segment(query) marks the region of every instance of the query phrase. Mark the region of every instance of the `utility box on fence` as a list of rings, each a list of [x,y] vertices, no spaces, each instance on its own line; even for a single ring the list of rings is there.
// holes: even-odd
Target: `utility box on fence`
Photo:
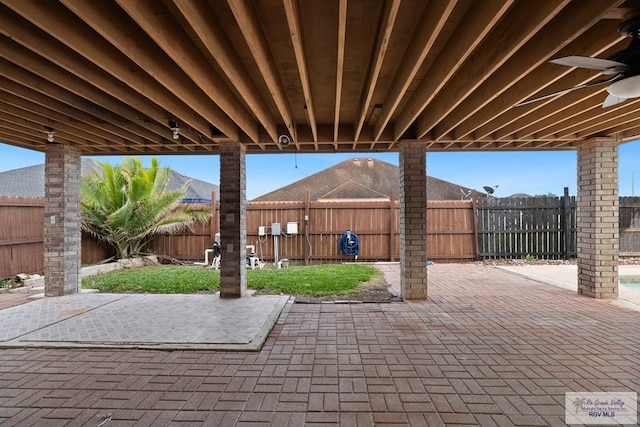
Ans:
[[[296,222],[288,222],[287,225],[287,232],[285,232],[289,235],[296,235],[298,232],[298,223]]]

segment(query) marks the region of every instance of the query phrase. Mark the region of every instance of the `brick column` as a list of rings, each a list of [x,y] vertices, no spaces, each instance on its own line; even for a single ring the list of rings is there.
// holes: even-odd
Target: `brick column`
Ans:
[[[81,153],[76,147],[60,144],[48,144],[46,150],[45,169],[44,248],[45,289],[45,296],[60,296],[78,292],[80,288],[81,242],[80,186],[81,170]]]
[[[578,272],[578,293],[595,298],[618,298],[618,253],[619,249],[618,145],[614,140],[593,140],[581,145],[578,150],[577,234]]]
[[[400,183],[400,258],[401,280],[401,295],[404,300],[419,300],[427,298],[426,211],[426,154],[424,142],[405,142],[399,145]]]
[[[220,298],[237,298],[243,296],[246,291],[246,174],[245,159],[246,149],[242,143],[238,142],[228,143],[220,143],[220,237],[221,241],[220,280]]]

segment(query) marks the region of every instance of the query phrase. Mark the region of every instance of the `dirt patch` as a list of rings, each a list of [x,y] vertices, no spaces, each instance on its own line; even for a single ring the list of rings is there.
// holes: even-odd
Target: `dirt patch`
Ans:
[[[391,291],[383,277],[379,276],[366,283],[362,284],[359,288],[347,294],[337,295],[331,295],[320,297],[315,297],[295,296],[295,303],[320,303],[325,302],[348,303],[386,303],[400,301],[402,300]]]

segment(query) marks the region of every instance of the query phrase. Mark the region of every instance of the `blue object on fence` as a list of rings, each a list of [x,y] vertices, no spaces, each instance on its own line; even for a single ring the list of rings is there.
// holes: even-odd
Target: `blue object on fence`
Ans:
[[[351,232],[352,231],[348,230],[342,235],[340,243],[340,248],[343,254],[347,256],[353,256],[357,258],[359,251],[359,240],[356,234]]]

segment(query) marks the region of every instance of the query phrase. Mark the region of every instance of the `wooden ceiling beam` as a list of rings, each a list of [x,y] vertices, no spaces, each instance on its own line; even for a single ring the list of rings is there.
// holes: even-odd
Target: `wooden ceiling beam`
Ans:
[[[491,121],[495,118],[508,124],[512,122],[533,110],[536,106],[524,107],[514,107],[515,104],[531,97],[554,92],[551,86],[558,87],[555,82],[562,81],[565,86],[559,87],[558,90],[592,81],[595,74],[593,70],[579,70],[584,72],[579,74],[582,78],[567,86],[564,77],[570,74],[574,69],[544,62],[548,60],[550,55],[561,57],[579,54],[585,56],[598,56],[617,44],[622,38],[610,22],[606,21],[601,24],[597,24],[580,37],[570,43],[556,53],[549,51],[548,55],[543,52],[539,53],[545,58],[539,62],[540,66],[534,69],[520,82],[512,86],[479,109],[456,127],[456,132],[461,135],[465,135],[477,130]],[[495,129],[484,129],[477,134],[485,135],[495,131]],[[528,49],[523,52],[530,53]]]
[[[599,111],[588,120],[581,121],[558,132],[558,135],[563,136],[570,134],[576,134],[579,138],[584,139],[588,138],[596,134],[601,133],[606,131],[608,127],[613,127],[618,124],[622,124],[639,121],[638,114],[638,108],[640,104],[640,100],[635,99],[626,101],[626,102],[615,107],[610,107]]]
[[[528,139],[532,139],[531,135],[530,135],[519,138],[514,137],[512,138],[506,138],[502,140],[496,140],[492,138],[477,139],[471,138],[463,138],[445,139],[434,141],[439,144],[443,144],[445,147],[449,144],[456,143],[456,142],[465,143],[475,142],[482,143],[492,142],[501,143],[509,141],[512,141]],[[540,139],[540,141],[572,140],[573,140],[577,137],[575,135],[563,136],[561,137],[557,135],[550,135]]]
[[[314,137],[314,141],[317,141],[317,126],[315,114],[315,109],[306,59],[303,36],[303,31],[300,19],[298,0],[283,0],[286,16],[292,43],[299,76],[303,91],[305,103],[306,112],[311,130]]]
[[[273,142],[277,141],[278,137],[276,121],[269,108],[259,94],[260,92],[214,15],[209,5],[203,1],[179,0],[166,0],[166,3],[171,3],[176,11],[182,15],[183,21],[187,21],[190,26],[209,56],[209,61],[215,62],[219,68],[230,81],[256,117]],[[173,37],[168,44],[172,45]],[[129,5],[129,1],[123,1]]]
[[[0,89],[7,94],[15,95],[15,99],[22,99],[29,105],[34,106],[34,111],[37,111],[37,106],[41,106],[48,110],[61,114],[68,117],[70,121],[78,121],[94,127],[108,133],[104,138],[111,139],[121,138],[134,144],[142,144],[146,138],[151,142],[161,144],[164,140],[157,136],[149,134],[146,137],[138,135],[110,121],[102,120],[86,112],[86,109],[81,109],[71,106],[60,100],[52,97],[56,91],[54,87],[51,88],[51,96],[42,93],[30,88],[26,87],[7,78],[0,76]]]
[[[107,116],[113,114],[127,118],[131,125],[146,129],[160,136],[166,136],[169,131],[167,124],[168,113],[163,111],[152,103],[132,100],[136,96],[132,94],[124,99],[129,99],[132,103],[126,103],[115,97],[107,94],[99,87],[94,86],[72,74],[57,65],[51,63],[22,46],[0,35],[0,73],[11,79],[34,89],[42,88],[41,92],[52,90],[51,85],[64,89],[78,97],[77,104],[91,109],[92,114],[108,120]],[[188,127],[180,131],[182,136],[195,143],[199,143],[202,135]],[[84,78],[90,79],[95,75],[84,68],[78,67]],[[47,70],[37,75],[25,70]],[[142,105],[144,111],[135,110],[131,105]],[[124,119],[114,119],[119,123]],[[111,77],[102,76],[107,80]],[[147,117],[146,113],[153,115]]]
[[[640,126],[640,122],[637,116],[637,110],[638,106],[636,105],[636,110],[622,114],[608,120],[594,124],[590,127],[582,129],[578,134],[579,139],[589,139],[601,135],[605,135],[613,137],[618,133],[624,133],[626,130],[635,128]]]
[[[537,141],[528,140],[526,141],[478,141],[464,142],[458,141],[448,148],[449,143],[441,141],[433,141],[432,145],[428,148],[428,152],[435,152],[490,151],[533,150],[573,150],[575,145],[575,141],[550,140],[541,142]]]
[[[180,30],[175,18],[159,1],[142,1],[116,0],[120,7],[125,11],[171,60],[176,65],[217,105],[255,142],[259,140],[257,124],[252,116],[246,110],[202,53],[185,32]],[[197,35],[204,38],[206,46],[217,46],[209,51],[213,58],[226,65],[222,69],[270,136],[276,141],[277,137],[275,120],[264,102],[259,98],[257,90],[251,81],[246,70],[239,64],[239,60],[217,23],[211,20],[211,11],[205,2],[189,2],[193,7],[189,17],[191,26],[198,29]],[[75,9],[80,2],[76,0],[62,0],[66,5],[73,4]],[[214,26],[218,29],[201,34],[204,27],[210,29]],[[160,52],[149,52],[149,56],[158,57]],[[209,25],[204,21],[203,16],[207,16]],[[147,63],[153,63],[150,58]],[[219,59],[214,55],[220,55]],[[132,32],[131,37],[136,35]],[[167,64],[171,61],[165,60]]]
[[[470,95],[443,119],[435,125],[435,135],[437,139],[458,126],[463,122],[476,113],[542,64],[551,56],[566,46],[595,24],[603,13],[616,6],[609,0],[593,0],[586,9],[583,4],[571,3],[564,8],[550,21],[533,36],[527,42],[519,51],[515,53],[506,61]],[[520,99],[515,99],[502,106],[502,110],[510,108]]]
[[[335,144],[334,137],[334,128],[332,124],[319,124],[317,127],[317,142],[309,128],[303,127],[298,130],[298,139],[300,143],[311,144],[316,142],[321,143],[325,143],[329,142]],[[349,125],[341,125],[339,132],[340,139],[336,142],[339,144],[352,144],[353,148],[353,142],[349,135],[351,128]],[[371,144],[373,141],[373,126],[365,126],[362,131],[360,143],[364,143]],[[385,130],[380,140],[383,143],[391,142],[392,134],[391,130]]]
[[[11,137],[17,136],[23,140],[28,141],[33,144],[39,145],[41,150],[45,150],[47,143],[47,134],[44,130],[43,126],[30,120],[15,114],[11,114],[4,111],[0,111],[0,126],[4,129],[6,134],[11,135]],[[70,143],[78,147],[85,146],[89,141],[78,138],[76,135],[67,132],[64,128],[54,129],[55,132],[54,137],[59,143]],[[101,145],[106,147],[108,145],[105,140]]]
[[[542,2],[519,2],[503,18],[483,42],[468,58],[456,74],[420,115],[416,121],[416,135],[419,139],[436,127],[437,124],[447,116],[495,72],[546,24],[569,3],[569,0],[550,0]]]
[[[472,4],[457,27],[455,37],[450,37],[441,52],[425,75],[407,103],[398,116],[394,123],[394,139],[398,141],[419,115],[448,82],[469,56],[482,41],[511,6],[515,0],[486,0],[481,2],[477,1]]]
[[[619,126],[612,128],[607,131],[607,135],[613,137],[619,138],[622,142],[629,142],[635,140],[637,140],[640,135],[640,125],[636,124],[637,125],[629,127],[626,125]]]
[[[518,134],[518,138],[529,137],[532,135],[545,135],[556,134],[563,129],[569,127],[571,123],[586,112],[592,114],[602,108],[601,107],[603,95],[603,89],[598,88],[593,90],[593,95],[583,94],[580,101],[557,113],[550,114],[542,120],[532,126],[526,127],[510,135],[503,135],[500,133],[500,139],[507,139]]]
[[[602,109],[602,104],[601,97],[591,97],[580,102],[571,112],[572,114],[566,116],[566,118],[561,115],[554,116],[555,120],[551,119],[543,123],[548,126],[539,126],[534,134],[542,137],[554,134],[568,133],[565,130],[579,126],[592,118],[597,119],[603,115],[610,114],[619,108],[613,107],[606,109]],[[604,87],[599,90],[604,92]]]
[[[88,140],[107,141],[119,145],[135,147],[142,145],[145,141],[124,138],[100,127],[96,124],[82,121],[72,116],[59,111],[53,107],[47,107],[19,97],[0,89],[0,101],[4,106],[4,112],[16,115],[24,114],[24,117],[29,119],[44,126],[50,126],[54,128],[61,128],[83,140]]]
[[[348,0],[339,0],[338,9],[338,27],[336,59],[336,79],[335,92],[334,115],[334,136],[335,148],[338,148],[337,143],[339,136],[340,116],[343,85],[344,71],[345,46],[346,40],[347,14]]]
[[[27,106],[9,102],[6,101],[7,94],[0,92],[0,110],[1,118],[8,121],[13,120],[18,120],[28,126],[33,126],[37,136],[37,127],[42,128],[42,139],[46,141],[45,126],[52,127],[56,132],[60,131],[58,143],[66,141],[72,142],[82,150],[82,146],[89,144],[92,141],[99,144],[109,144],[113,145],[126,146],[125,140],[110,140],[99,135],[97,130],[84,126],[80,126],[79,122],[73,122],[61,115],[57,115],[52,111],[39,110],[35,112]],[[138,149],[138,145],[130,145],[129,148]]]
[[[145,116],[152,118],[164,126],[168,126],[168,120],[175,119],[209,138],[211,131],[210,124],[157,82],[135,67],[131,70],[126,67],[121,72],[111,69],[109,73],[103,67],[83,58],[62,44],[33,27],[18,15],[0,6],[0,15],[8,17],[0,27],[0,32],[6,36],[0,47],[11,46],[11,43],[19,43],[25,51],[25,56],[16,56],[30,63],[34,56],[26,53],[30,50],[75,76],[78,81],[94,86],[140,112],[134,116],[128,116],[142,122],[147,120]],[[42,71],[43,77],[49,76],[49,65],[42,68],[25,68]],[[11,60],[15,57],[9,51],[7,59]],[[8,51],[0,48],[0,57]]]
[[[552,125],[560,120],[566,120],[583,111],[587,104],[590,108],[595,101],[591,98],[595,97],[601,104],[604,99],[602,92],[604,87],[595,86],[568,93],[560,97],[540,101],[541,106],[535,105],[536,110],[520,119],[516,120],[492,133],[496,139],[501,139],[508,138],[512,135],[517,133],[526,135],[535,133],[538,130]],[[561,89],[572,86],[574,86],[574,82],[594,80],[592,75],[588,78],[592,71],[584,70],[576,70],[566,78],[549,87],[551,91],[556,88]]]
[[[25,141],[30,141],[31,146],[26,147],[34,150],[34,140],[35,142],[35,149],[42,151],[46,151],[47,141],[47,134],[43,130],[42,126],[38,126],[34,123],[12,115],[0,112],[0,128],[4,127],[5,133],[10,134],[13,139],[16,134]],[[56,143],[69,143],[79,148],[83,155],[92,154],[113,154],[115,146],[107,141],[87,140],[83,140],[72,134],[65,131],[64,129],[59,128],[55,130],[54,138]],[[137,150],[132,150],[132,152],[137,154],[141,152],[141,147],[136,146]],[[126,146],[120,145],[121,148]]]
[[[25,136],[17,134],[10,129],[6,129],[0,125],[0,140],[4,141],[4,143],[22,148],[40,151],[45,151],[45,146],[43,142],[42,147],[35,148],[33,144],[33,139],[29,136]]]
[[[0,140],[11,145],[21,147],[27,149],[45,152],[46,148],[46,137],[38,136],[43,139],[40,145],[34,145],[34,140],[37,136],[29,133],[18,132],[10,127],[4,126],[0,122]],[[83,151],[83,154],[108,155],[116,154],[111,146],[103,145],[94,145],[91,152]],[[71,144],[77,146],[79,144]]]
[[[515,133],[546,119],[550,116],[569,109],[584,98],[597,95],[600,89],[596,86],[568,93],[560,97],[549,98],[526,106],[516,107],[494,118],[476,130],[475,134],[481,137],[488,135],[494,135],[498,139]],[[541,94],[550,93],[592,81],[594,77],[592,70],[577,69],[561,79],[546,87]]]
[[[295,122],[290,104],[283,84],[280,78],[277,67],[269,48],[267,40],[261,25],[253,3],[249,0],[228,0],[228,5],[232,12],[245,41],[257,65],[257,70],[261,75],[267,86],[275,104],[295,144],[297,139]],[[280,143],[276,148],[281,149]]]
[[[105,127],[113,127],[122,129],[120,136],[133,139],[138,138],[160,143],[164,141],[170,133],[170,129],[166,126],[152,130],[146,129],[121,116],[117,116],[110,110],[105,109],[85,100],[53,83],[43,79],[3,59],[0,59],[0,75],[5,74],[0,79],[4,88],[15,95],[35,101],[39,100],[50,108],[63,111],[69,107],[80,116],[93,117],[90,121],[103,124],[103,129],[109,130]],[[30,93],[38,93],[31,97]],[[115,129],[113,133],[119,133]],[[128,137],[124,133],[128,133]]]
[[[397,72],[385,97],[381,112],[374,125],[374,140],[377,141],[392,117],[423,64],[424,61],[431,50],[436,40],[440,35],[443,28],[457,4],[457,0],[433,0],[428,2],[421,17],[419,26],[411,39],[411,43],[401,61]]]
[[[88,25],[58,3],[42,2],[35,0],[8,0],[4,3],[15,12],[65,45],[127,84],[131,88],[137,91],[155,102],[157,97],[157,88],[161,87],[163,93],[167,88],[174,96],[173,102],[165,105],[168,112],[177,110],[176,102],[187,104],[230,138],[239,139],[238,126],[204,95],[200,89],[192,82],[188,81],[183,73],[171,65],[169,70],[161,68],[167,66],[166,62],[147,64],[140,60],[154,77],[124,57],[122,53],[111,44],[104,43],[104,39],[90,28],[102,30],[102,34],[116,43],[127,44],[121,38],[129,34],[125,28],[131,29],[131,25],[123,25],[122,16],[116,16],[111,22],[108,17],[96,12],[93,6],[97,7],[108,3],[100,2],[82,3],[91,15]],[[139,51],[140,56],[132,55],[135,59],[147,59],[147,54]],[[153,77],[164,79],[167,85],[157,84]],[[139,48],[146,52],[150,47],[145,45]],[[132,50],[138,43],[130,40]],[[105,29],[113,30],[112,34]],[[43,54],[42,49],[38,53]]]
[[[127,63],[121,57],[126,57],[186,104],[231,138],[236,135],[238,126],[250,138],[256,142],[258,138],[257,124],[230,93],[229,89],[219,83],[219,79],[209,78],[195,82],[188,77],[172,58],[168,57],[157,44],[148,42],[154,39],[136,26],[126,23],[129,17],[110,2],[86,2],[82,0],[62,0],[65,6],[96,32],[88,32],[83,36],[96,43],[98,34],[107,40],[110,44],[100,43],[101,49],[92,51],[89,46],[81,46],[82,51],[92,53],[91,59],[101,58],[102,62],[108,63],[106,70],[121,69],[122,65],[113,62]],[[47,25],[49,34],[54,34],[49,23],[38,22],[40,26]],[[175,36],[176,28],[166,30]],[[57,36],[62,42],[66,38]],[[71,18],[62,21],[73,22]]]
[[[384,6],[379,25],[376,43],[374,50],[371,55],[372,60],[367,73],[367,79],[359,106],[354,129],[353,146],[354,149],[362,131],[372,100],[375,89],[377,85],[384,60],[386,56],[389,43],[395,24],[401,0],[390,0],[384,2]]]

